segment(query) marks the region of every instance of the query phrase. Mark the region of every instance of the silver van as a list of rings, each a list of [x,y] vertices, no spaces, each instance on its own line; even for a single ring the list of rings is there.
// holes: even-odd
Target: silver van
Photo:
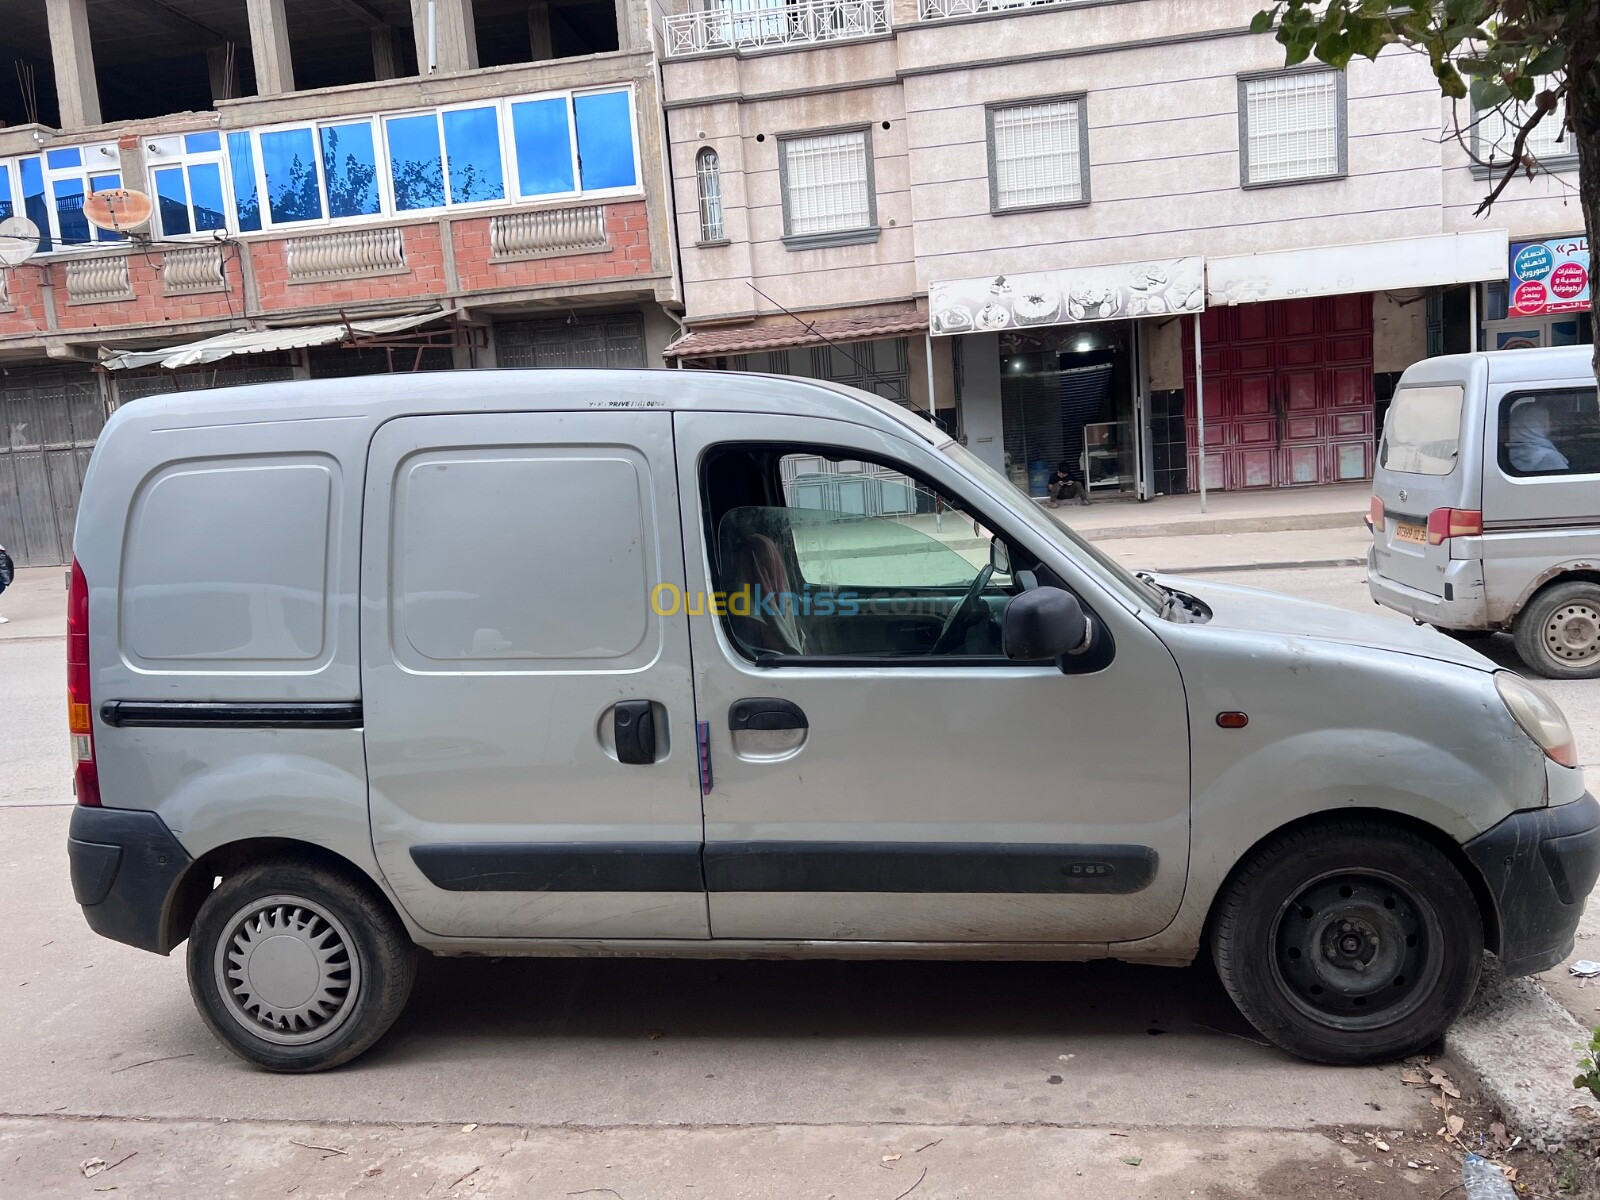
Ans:
[[[1231,586],[1129,573],[1080,540],[934,425],[880,398],[818,382],[729,373],[502,371],[273,385],[139,399],[114,414],[92,455],[79,512],[69,606],[69,710],[78,789],[69,842],[72,884],[89,924],[103,935],[164,955],[186,940],[189,982],[202,1019],[233,1052],[272,1071],[312,1071],[350,1060],[378,1040],[406,1003],[418,949],[444,954],[1123,959],[1180,966],[1208,952],[1241,1011],[1277,1044],[1313,1060],[1347,1063],[1399,1057],[1436,1040],[1471,996],[1486,947],[1515,975],[1561,961],[1600,866],[1600,805],[1586,793],[1567,721],[1543,693],[1435,631]]]
[[[1375,532],[1368,568],[1369,589],[1377,602],[1458,636],[1510,631],[1524,664],[1546,678],[1600,678],[1600,417],[1591,346],[1450,355],[1420,362],[1403,373],[1391,405],[1380,444],[1369,523]]]

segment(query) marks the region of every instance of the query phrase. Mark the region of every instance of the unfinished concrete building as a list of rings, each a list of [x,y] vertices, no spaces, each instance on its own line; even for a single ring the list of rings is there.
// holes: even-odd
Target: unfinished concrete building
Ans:
[[[645,0],[9,0],[0,27],[0,216],[32,223],[1,227],[0,334],[0,540],[24,566],[67,562],[81,474],[104,416],[118,403],[156,392],[266,380],[477,366],[658,366],[678,307],[660,112]],[[140,229],[107,229],[91,195],[116,188],[147,194],[154,210]]]

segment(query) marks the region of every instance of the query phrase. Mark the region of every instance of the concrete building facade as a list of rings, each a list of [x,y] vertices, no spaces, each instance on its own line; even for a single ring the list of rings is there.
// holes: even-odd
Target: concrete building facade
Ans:
[[[1376,432],[1398,372],[1431,352],[1591,339],[1573,275],[1532,312],[1508,307],[1512,254],[1527,241],[1586,265],[1571,149],[1552,125],[1535,141],[1542,169],[1513,183],[1486,218],[1473,215],[1505,136],[1495,113],[1480,119],[1441,98],[1424,58],[1397,49],[1338,73],[1310,64],[1287,72],[1275,39],[1248,31],[1257,0],[803,0],[691,0],[660,18],[662,72],[688,331],[667,353],[686,363],[853,378],[942,419],[988,462],[1039,492],[1042,471],[1064,460],[1097,492],[1161,493],[1208,488],[1277,487],[1368,477]]]
[[[78,486],[95,435],[111,407],[151,392],[263,380],[467,366],[660,366],[680,308],[655,54],[642,0],[18,0],[0,33],[19,65],[19,91],[0,102],[0,275],[0,539],[24,565],[68,560]],[[94,224],[121,203],[131,222],[119,230]],[[121,189],[149,196],[154,211],[140,224],[137,196],[117,199]]]

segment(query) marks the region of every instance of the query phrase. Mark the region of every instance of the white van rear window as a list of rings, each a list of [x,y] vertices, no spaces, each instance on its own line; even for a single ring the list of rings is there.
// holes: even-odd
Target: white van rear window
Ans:
[[[1464,390],[1460,385],[1401,387],[1395,394],[1387,415],[1381,449],[1381,466],[1390,471],[1438,476],[1448,475],[1454,470],[1458,455]]]

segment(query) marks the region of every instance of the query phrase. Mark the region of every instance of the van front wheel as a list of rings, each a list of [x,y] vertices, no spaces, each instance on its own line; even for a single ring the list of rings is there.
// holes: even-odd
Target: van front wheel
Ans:
[[[1252,853],[1219,900],[1211,945],[1219,977],[1245,1017],[1266,1037],[1289,1052],[1314,1061],[1341,1064],[1378,1063],[1422,1051],[1439,1040],[1475,992],[1485,939],[1475,897],[1456,866],[1432,843],[1406,830],[1353,819],[1338,819],[1287,831]]]
[[[204,1022],[237,1056],[273,1072],[304,1073],[335,1067],[363,1053],[385,1033],[405,1006],[414,979],[416,951],[402,925],[378,896],[343,875],[306,861],[284,860],[256,865],[226,879],[203,902],[191,931],[187,960],[191,992]]]
[[[1575,580],[1548,587],[1533,598],[1517,617],[1514,628],[1515,642],[1519,656],[1530,669],[1547,678],[1566,679],[1600,678],[1600,584],[1581,580]]]

